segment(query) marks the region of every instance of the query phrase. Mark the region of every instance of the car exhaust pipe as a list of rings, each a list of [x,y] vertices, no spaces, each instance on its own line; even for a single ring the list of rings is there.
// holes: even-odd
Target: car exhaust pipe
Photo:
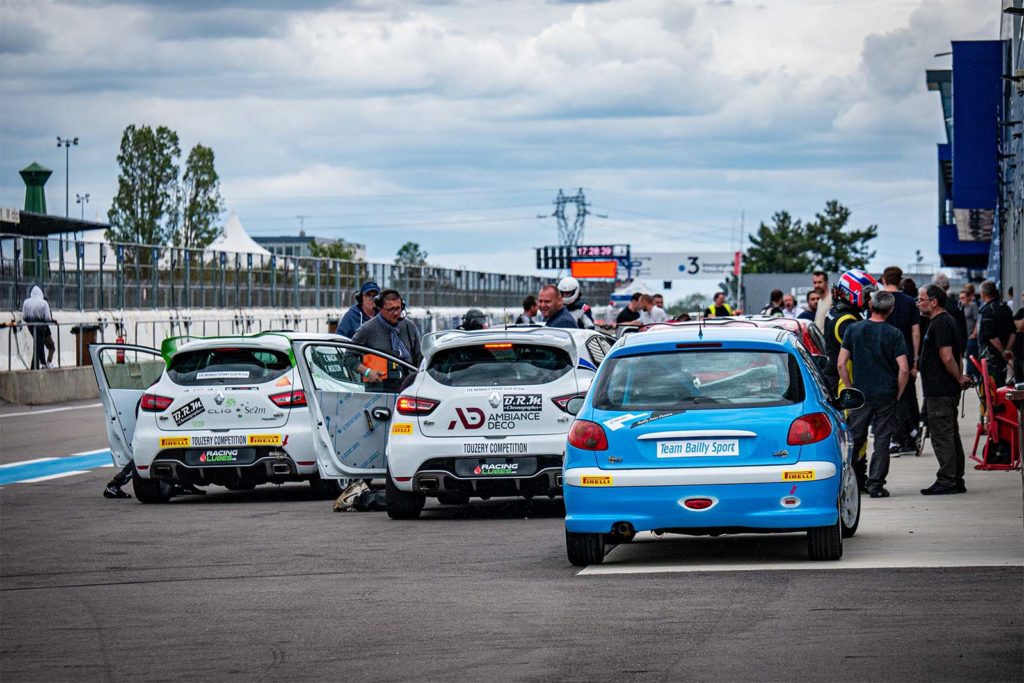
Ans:
[[[438,479],[431,477],[426,478],[422,478],[418,480],[418,487],[421,492],[435,492],[439,491],[439,484]]]
[[[151,468],[151,476],[156,477],[166,477],[168,478],[173,477],[173,469],[171,465],[167,464],[154,464]]]
[[[287,475],[291,474],[291,468],[288,463],[273,463],[271,467],[272,467],[272,473],[276,475]]]
[[[625,540],[632,540],[636,533],[634,527],[628,522],[618,522],[613,525],[613,531],[616,535]]]

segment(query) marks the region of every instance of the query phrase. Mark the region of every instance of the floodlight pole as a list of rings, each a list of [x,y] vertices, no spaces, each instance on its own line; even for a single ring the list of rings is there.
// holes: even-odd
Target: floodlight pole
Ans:
[[[65,175],[66,183],[66,203],[65,218],[69,218],[69,156],[70,146],[77,146],[79,143],[79,137],[69,138],[62,138],[61,136],[57,136],[57,144],[58,148],[63,147],[65,148],[66,156],[66,171]]]

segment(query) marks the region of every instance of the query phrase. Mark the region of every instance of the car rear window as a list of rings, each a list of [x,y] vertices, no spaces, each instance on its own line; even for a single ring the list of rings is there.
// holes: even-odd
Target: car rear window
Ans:
[[[615,357],[605,361],[594,399],[594,407],[603,410],[680,410],[785,405],[802,401],[804,396],[802,380],[797,359],[789,353],[754,350],[682,350],[673,352]]]
[[[433,356],[427,369],[428,375],[442,384],[453,387],[519,385],[535,385],[549,383],[571,371],[573,367],[572,359],[565,350],[555,347],[531,344],[495,343],[456,347],[439,351]]]
[[[291,363],[287,354],[282,351],[250,348],[237,348],[233,347],[192,350],[179,353],[172,358],[167,373],[169,378],[177,384],[186,386],[203,385],[234,385],[263,383],[281,376],[291,368]]]

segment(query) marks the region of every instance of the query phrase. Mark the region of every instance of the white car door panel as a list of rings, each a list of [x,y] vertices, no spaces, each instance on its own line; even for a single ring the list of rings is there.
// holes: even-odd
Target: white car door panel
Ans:
[[[148,347],[116,344],[90,345],[89,350],[105,415],[106,430],[114,464],[118,467],[124,467],[133,457],[131,446],[137,419],[137,407],[142,396],[148,388],[160,378],[166,366],[159,350]]]
[[[307,388],[307,399],[313,426],[315,451],[321,476],[329,478],[384,477],[387,467],[385,456],[390,421],[395,407],[400,379],[416,372],[415,367],[392,356],[345,342],[310,341],[297,339],[292,344],[303,387]],[[386,382],[373,384],[364,382],[356,368],[369,354],[387,362],[390,376]]]

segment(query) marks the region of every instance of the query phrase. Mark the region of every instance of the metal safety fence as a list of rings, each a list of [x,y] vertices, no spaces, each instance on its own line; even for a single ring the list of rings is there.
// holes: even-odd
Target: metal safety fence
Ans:
[[[359,284],[370,279],[382,287],[398,289],[410,307],[454,306],[505,307],[517,311],[525,295],[536,294],[546,280],[540,277],[437,267],[428,265],[400,265],[321,258],[290,257],[120,243],[90,242],[59,236],[36,238],[0,234],[0,309],[19,310],[32,285],[40,285],[52,308],[64,310],[305,308],[348,307]],[[592,302],[606,303],[612,290],[612,282],[588,283],[584,293]]]

